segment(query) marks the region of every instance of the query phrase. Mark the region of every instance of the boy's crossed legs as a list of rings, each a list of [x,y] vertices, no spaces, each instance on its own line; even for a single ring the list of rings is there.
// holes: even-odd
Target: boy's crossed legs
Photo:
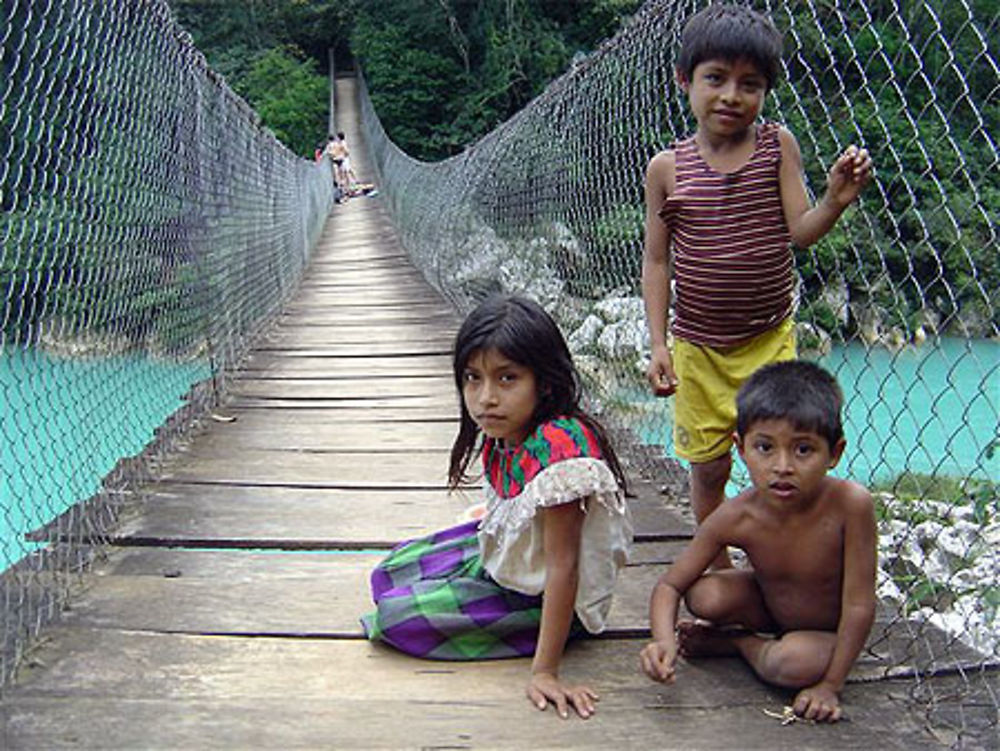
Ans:
[[[691,588],[685,597],[685,603],[691,614],[710,623],[683,621],[677,624],[678,648],[680,655],[693,658],[702,657],[740,655],[763,681],[782,687],[798,689],[814,685],[824,677],[832,657],[837,635],[830,631],[809,630],[781,631],[769,612],[752,571],[740,569],[725,569],[705,573]]]

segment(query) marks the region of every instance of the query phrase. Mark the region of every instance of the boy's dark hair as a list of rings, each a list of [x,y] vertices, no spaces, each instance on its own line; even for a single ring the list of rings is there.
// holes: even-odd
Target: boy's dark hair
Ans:
[[[836,380],[830,373],[814,363],[801,360],[793,360],[769,364],[759,369],[743,384],[737,395],[737,433],[743,438],[755,423],[765,420],[787,420],[798,429],[816,433],[824,438],[831,449],[844,437],[841,416],[843,394]]]
[[[681,37],[681,47],[676,66],[689,83],[697,65],[707,60],[718,59],[729,61],[745,59],[753,63],[765,77],[768,90],[772,89],[779,77],[782,49],[782,37],[769,18],[745,6],[724,4],[712,4],[690,18],[685,25]]]
[[[622,488],[626,487],[625,478],[607,435],[600,423],[580,407],[581,389],[579,378],[568,347],[555,321],[539,304],[527,298],[517,296],[493,295],[478,305],[464,321],[456,337],[453,352],[453,371],[460,407],[459,433],[452,448],[449,472],[449,484],[453,489],[463,480],[468,466],[475,453],[479,429],[466,408],[463,396],[464,375],[469,360],[475,353],[495,349],[511,360],[531,370],[536,380],[537,402],[529,432],[545,421],[561,416],[576,417],[594,432],[603,456]]]

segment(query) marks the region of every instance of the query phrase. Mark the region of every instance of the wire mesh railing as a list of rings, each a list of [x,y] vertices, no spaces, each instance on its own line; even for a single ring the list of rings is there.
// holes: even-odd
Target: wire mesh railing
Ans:
[[[997,698],[988,675],[1000,664],[1000,258],[998,251],[1000,76],[997,69],[998,7],[995,3],[833,0],[829,2],[767,2],[756,6],[770,13],[785,37],[784,76],[769,97],[764,117],[786,123],[799,138],[811,189],[823,188],[827,167],[850,142],[867,146],[877,167],[875,181],[826,238],[807,250],[797,250],[797,333],[802,355],[818,359],[837,375],[845,391],[848,451],[838,471],[871,486],[878,498],[881,536],[878,590],[885,603],[871,646],[856,675],[905,677],[933,725],[962,738],[997,740]],[[693,131],[694,123],[672,74],[682,23],[705,3],[652,0],[622,32],[553,83],[524,110],[455,157],[438,163],[420,163],[400,151],[385,134],[367,92],[362,101],[363,123],[380,184],[404,247],[431,283],[462,312],[493,291],[515,291],[537,298],[557,317],[570,342],[592,399],[607,418],[670,452],[670,402],[648,397],[644,374],[649,348],[639,284],[642,249],[644,168],[653,154]],[[926,678],[946,673],[956,677],[946,688]],[[642,469],[652,473],[661,462],[650,459]]]
[[[78,2],[4,2],[0,8],[3,77],[0,81],[0,288],[4,294],[0,383],[3,393],[0,506],[0,685],[9,678],[28,638],[60,609],[71,584],[172,443],[216,403],[249,342],[294,290],[333,201],[329,165],[299,160],[260,125],[258,116],[216,76],[172,17],[166,0]]]
[[[0,6],[3,78],[0,82],[0,281],[5,294],[0,379],[4,401],[0,515],[3,610],[0,681],[7,678],[28,636],[58,610],[75,572],[86,565],[164,449],[216,400],[248,342],[294,287],[332,200],[328,166],[307,164],[278,145],[249,108],[210,71],[161,1],[71,2],[8,2]],[[998,10],[993,2],[763,2],[786,36],[785,77],[769,99],[767,116],[787,123],[800,139],[810,186],[821,186],[825,168],[846,143],[861,142],[874,154],[876,181],[826,240],[797,254],[799,343],[838,375],[847,396],[848,457],[842,470],[878,491],[882,537],[879,588],[887,605],[858,675],[904,679],[935,728],[953,728],[956,738],[996,738],[998,701],[989,679],[998,664],[1000,423],[1000,256],[998,246]],[[648,349],[639,290],[643,169],[651,155],[694,126],[671,72],[682,21],[703,3],[654,0],[619,34],[553,84],[532,105],[458,156],[437,164],[418,163],[391,146],[368,103],[365,121],[382,188],[405,246],[432,283],[462,311],[494,289],[526,292],[546,304],[567,332],[592,399],[609,418],[669,452],[670,403],[648,399],[642,377]]]

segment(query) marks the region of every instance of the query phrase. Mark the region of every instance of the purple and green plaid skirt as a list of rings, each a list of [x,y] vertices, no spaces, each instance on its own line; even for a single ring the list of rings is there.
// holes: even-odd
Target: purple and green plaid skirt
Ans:
[[[371,577],[372,596],[377,609],[360,620],[369,639],[383,641],[404,652],[418,657],[443,660],[482,660],[532,655],[536,647],[541,615],[541,597],[524,595],[504,588],[492,580],[481,564],[477,533],[478,521],[473,521],[398,545],[376,568]]]

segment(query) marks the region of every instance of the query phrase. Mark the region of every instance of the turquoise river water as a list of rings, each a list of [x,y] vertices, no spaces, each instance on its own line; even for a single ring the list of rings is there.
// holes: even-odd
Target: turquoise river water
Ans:
[[[154,431],[177,407],[192,383],[210,376],[205,362],[175,363],[134,356],[71,359],[18,350],[0,355],[0,387],[3,393],[0,506],[0,569],[18,559],[28,548],[23,535],[47,522],[79,500],[92,496],[119,458],[136,454],[153,438]],[[987,459],[987,448],[1000,431],[1000,342],[947,338],[935,343],[896,352],[853,345],[839,347],[820,361],[838,376],[846,397],[845,418],[848,448],[837,474],[865,482],[892,477],[903,471],[1000,479],[1000,449]],[[737,471],[731,491],[745,480]],[[663,436],[643,436],[654,443]]]
[[[834,474],[869,485],[878,480],[890,480],[904,471],[962,477],[970,476],[1000,481],[1000,446],[988,457],[989,444],[1000,440],[1000,341],[946,338],[918,347],[910,347],[894,352],[881,348],[869,349],[859,343],[836,347],[818,361],[837,376],[845,396],[844,422],[848,448]],[[737,459],[728,493],[733,494],[748,483],[745,470]],[[651,434],[642,436],[647,442],[663,444],[668,455],[672,454],[670,435]]]
[[[50,521],[76,502],[91,497],[120,458],[138,454],[154,437],[154,430],[181,405],[181,398],[193,384],[211,375],[205,362],[174,363],[131,355],[100,358],[53,357],[34,350],[14,350],[0,354],[0,388],[3,394],[0,454],[0,570],[31,548],[24,541],[24,534]]]

